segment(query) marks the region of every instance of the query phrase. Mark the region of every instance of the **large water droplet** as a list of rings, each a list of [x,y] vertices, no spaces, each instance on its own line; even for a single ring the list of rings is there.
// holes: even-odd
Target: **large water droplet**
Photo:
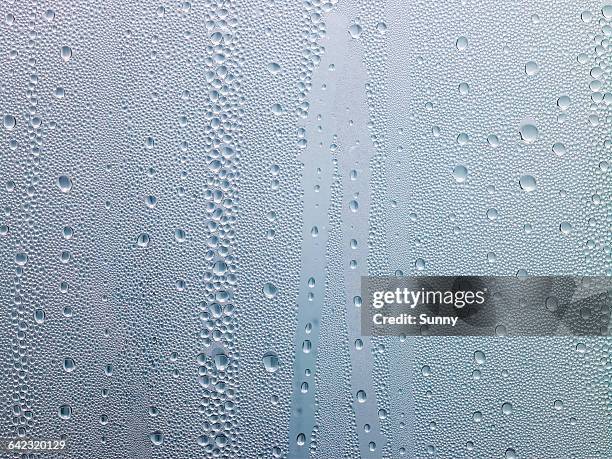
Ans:
[[[64,420],[70,419],[70,418],[72,414],[72,408],[68,405],[67,404],[59,407],[58,412],[59,417]]]
[[[468,174],[468,171],[466,167],[462,165],[458,165],[454,167],[453,172],[452,171],[453,176],[458,183],[462,183],[465,182]]]
[[[4,128],[8,130],[12,130],[16,125],[16,118],[12,115],[4,115],[3,122]]]
[[[358,24],[352,24],[349,28],[349,33],[352,38],[355,39],[359,38],[362,32],[362,27]]]
[[[152,444],[158,446],[163,444],[164,438],[164,437],[162,433],[158,431],[153,431],[149,436],[150,440]]]
[[[66,357],[68,358],[64,358],[63,365],[63,367],[66,372],[73,372],[76,366],[75,362],[72,358]]]
[[[535,124],[527,123],[520,126],[519,133],[521,138],[524,143],[528,144],[532,144],[536,142],[539,136],[539,132]]]
[[[263,357],[263,363],[265,368],[268,372],[272,373],[276,372],[279,368],[279,359],[276,353],[272,352],[267,352]]]
[[[28,256],[27,254],[23,252],[20,252],[15,255],[15,261],[17,265],[21,266],[25,266],[28,260]]]
[[[63,61],[67,62],[71,59],[72,55],[72,50],[70,47],[66,46],[62,46],[60,52],[61,57]]]
[[[62,175],[58,177],[57,181],[57,185],[62,193],[69,193],[71,190],[73,185],[71,180],[68,176],[64,175]]]
[[[519,180],[519,184],[521,189],[527,192],[532,192],[536,190],[537,189],[537,185],[536,181],[534,177],[530,175],[522,175]]]
[[[459,36],[461,37],[457,38],[456,43],[455,42],[456,48],[460,51],[464,51],[468,46],[468,39],[464,36]]]
[[[275,298],[277,294],[278,290],[276,286],[271,283],[265,283],[263,287],[263,292],[266,298],[271,299]]]
[[[539,71],[539,67],[537,63],[533,61],[530,61],[525,64],[525,73],[530,76],[532,76],[538,73]]]
[[[150,240],[150,236],[146,233],[141,233],[137,238],[136,242],[137,246],[141,248],[145,248],[149,246]]]

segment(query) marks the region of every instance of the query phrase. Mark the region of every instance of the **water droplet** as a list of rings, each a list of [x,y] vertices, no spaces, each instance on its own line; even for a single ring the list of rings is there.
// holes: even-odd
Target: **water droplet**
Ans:
[[[61,419],[65,420],[70,419],[70,418],[72,414],[72,408],[68,405],[67,404],[59,407],[58,414]]]
[[[469,143],[470,142],[470,138],[468,134],[466,133],[460,133],[457,137],[456,139],[458,144],[462,146],[463,146]]]
[[[149,195],[145,197],[145,205],[150,209],[151,209],[155,208],[157,203],[157,199],[156,197],[152,195]]]
[[[565,148],[564,144],[560,143],[555,143],[554,145],[553,143],[552,151],[559,156],[563,156],[566,152],[566,148]]]
[[[539,71],[539,67],[536,62],[532,61],[528,61],[525,65],[524,69],[526,74],[530,76],[532,76],[538,73]]]
[[[3,121],[4,127],[4,128],[8,130],[12,130],[16,125],[16,119],[14,116],[10,115],[4,115]]]
[[[72,239],[72,238],[74,234],[74,230],[70,227],[64,227],[62,231],[62,234],[65,239],[68,240]]]
[[[63,367],[66,372],[73,372],[76,366],[75,361],[71,358],[67,358],[64,358],[63,365]]]
[[[349,28],[349,33],[352,38],[355,39],[359,38],[362,32],[362,27],[358,24],[352,24]]]
[[[71,48],[67,46],[62,46],[60,53],[61,57],[64,62],[68,62],[71,58],[73,53]]]
[[[559,227],[560,231],[563,235],[569,235],[572,231],[573,230],[572,225],[568,222],[562,222]]]
[[[137,246],[141,248],[145,248],[149,246],[150,240],[150,236],[146,233],[141,233],[137,238],[136,242]]]
[[[539,136],[539,132],[536,126],[530,123],[527,123],[520,126],[519,133],[521,138],[524,143],[528,144],[532,144],[536,142]]]
[[[205,446],[209,445],[210,441],[209,437],[206,435],[201,435],[197,437],[197,442],[199,446]]]
[[[498,136],[494,134],[490,134],[487,138],[487,141],[490,146],[494,148],[497,148],[500,144],[500,142]]]
[[[276,74],[280,72],[281,71],[281,67],[278,63],[272,62],[267,65],[267,67],[268,71],[272,74]]]
[[[214,355],[213,361],[218,372],[219,371],[225,371],[230,362],[229,358],[223,352],[219,352]]]
[[[185,242],[186,238],[186,232],[182,229],[176,229],[175,232],[174,237],[175,235],[175,240],[180,243]]]
[[[265,283],[263,287],[263,292],[266,298],[271,299],[275,298],[278,292],[278,290],[276,286],[271,283]]]
[[[468,172],[467,168],[465,166],[461,165],[456,165],[458,166],[455,166],[452,173],[454,178],[455,178],[456,182],[461,183],[465,182],[467,178]]]
[[[546,309],[552,312],[553,312],[557,311],[559,302],[557,298],[553,296],[549,296],[551,297],[547,297],[545,301],[545,305]]]
[[[158,431],[153,431],[149,436],[150,440],[152,444],[158,446],[163,444],[164,438],[162,433]]]
[[[537,185],[536,181],[534,177],[530,175],[522,175],[519,180],[519,182],[520,188],[526,192],[532,192],[536,190],[537,189]]]
[[[558,106],[560,110],[565,111],[570,107],[571,102],[570,98],[566,95],[563,95],[558,98],[557,102],[557,106]]]
[[[265,368],[267,372],[273,373],[277,371],[279,368],[279,359],[276,353],[272,352],[267,352],[263,357],[263,363]]]
[[[73,185],[71,180],[68,176],[64,175],[62,175],[58,177],[57,181],[57,185],[62,193],[69,193],[71,190]]]
[[[507,336],[507,330],[505,326],[502,324],[500,324],[495,327],[495,335],[498,336]]]
[[[415,261],[415,268],[419,271],[421,271],[425,269],[426,265],[425,259],[419,258]]]
[[[21,266],[25,266],[28,260],[28,256],[27,254],[23,252],[20,252],[15,255],[15,261],[17,265]]]
[[[456,43],[455,42],[456,48],[460,51],[464,51],[468,46],[468,39],[464,36],[459,36],[461,37],[457,38]]]
[[[222,276],[223,275],[227,272],[228,268],[227,264],[225,262],[221,261],[217,261],[213,266],[213,273],[218,276]]]
[[[42,309],[39,308],[34,311],[34,318],[37,324],[43,324],[46,318],[46,315],[43,309]]]

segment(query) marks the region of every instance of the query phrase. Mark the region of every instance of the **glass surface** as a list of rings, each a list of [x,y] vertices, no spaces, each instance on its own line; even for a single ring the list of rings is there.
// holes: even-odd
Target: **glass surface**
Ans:
[[[611,458],[610,340],[603,338],[432,338],[360,336],[361,275],[611,275],[612,6],[598,1],[407,1],[395,0],[138,2],[9,0],[0,4],[0,178],[0,304],[0,438],[66,439],[66,452],[46,452],[44,457],[95,458],[494,458]],[[24,453],[0,451],[0,457],[19,457]]]

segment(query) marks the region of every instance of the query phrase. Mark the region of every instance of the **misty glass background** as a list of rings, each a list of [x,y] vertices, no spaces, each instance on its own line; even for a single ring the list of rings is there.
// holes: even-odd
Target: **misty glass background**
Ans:
[[[70,451],[46,457],[139,458],[422,458],[610,458],[610,341],[584,338],[364,338],[359,331],[360,275],[541,275],[558,274],[611,275],[610,201],[612,6],[592,1],[281,1],[8,1],[0,5],[0,90],[1,134],[0,245],[0,437],[67,438]]]

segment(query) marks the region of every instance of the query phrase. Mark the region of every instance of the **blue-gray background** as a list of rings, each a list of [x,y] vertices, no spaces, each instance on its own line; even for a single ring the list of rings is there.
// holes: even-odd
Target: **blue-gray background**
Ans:
[[[610,134],[612,130],[612,7],[598,1],[314,1],[214,0],[183,2],[5,0],[0,6],[0,173],[3,185],[0,191],[0,436],[68,439],[69,452],[46,457],[139,458],[571,458],[611,458],[610,342],[604,339],[542,338],[363,338],[359,334],[360,275],[446,275],[611,275]]]

